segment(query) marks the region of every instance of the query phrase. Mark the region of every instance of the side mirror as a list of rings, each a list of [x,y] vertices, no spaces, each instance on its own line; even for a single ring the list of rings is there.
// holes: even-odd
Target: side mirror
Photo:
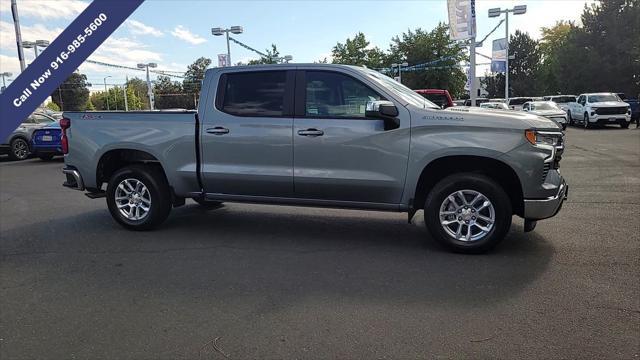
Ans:
[[[383,119],[385,122],[385,130],[389,130],[398,128],[400,126],[400,122],[398,118],[399,112],[396,106],[390,101],[380,100],[374,101],[368,101],[366,105],[366,109],[365,114],[366,117]]]

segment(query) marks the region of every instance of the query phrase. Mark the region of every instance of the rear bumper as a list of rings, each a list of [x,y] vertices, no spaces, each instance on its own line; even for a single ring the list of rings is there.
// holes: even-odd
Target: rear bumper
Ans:
[[[33,145],[32,148],[32,153],[37,154],[35,155],[42,154],[46,154],[63,155],[62,151],[61,146],[41,146]]]
[[[76,169],[68,167],[64,167],[62,171],[66,175],[66,180],[63,184],[63,186],[81,191],[85,190],[84,183],[80,174]]]
[[[556,195],[550,197],[545,199],[524,199],[524,218],[531,220],[539,220],[555,216],[561,208],[564,200],[566,200],[568,193],[568,184],[563,180]]]

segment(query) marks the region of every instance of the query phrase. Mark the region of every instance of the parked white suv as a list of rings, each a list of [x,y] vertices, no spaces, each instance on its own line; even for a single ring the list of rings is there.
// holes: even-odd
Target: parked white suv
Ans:
[[[623,128],[628,128],[631,120],[631,112],[630,105],[622,100],[614,93],[589,93],[578,96],[577,102],[569,103],[567,113],[570,124],[581,123],[585,128],[589,128],[595,125],[614,124],[618,124]]]

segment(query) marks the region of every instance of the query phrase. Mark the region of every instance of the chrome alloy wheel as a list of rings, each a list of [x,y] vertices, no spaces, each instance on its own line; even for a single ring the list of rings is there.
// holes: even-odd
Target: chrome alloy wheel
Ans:
[[[439,213],[440,221],[441,225],[447,234],[457,240],[467,242],[478,241],[485,237],[492,229],[496,219],[495,210],[492,203],[486,196],[479,192],[474,190],[461,190],[453,193],[446,197],[441,205]]]
[[[151,196],[149,191],[145,185],[139,180],[131,178],[127,178],[119,183],[115,192],[115,202],[121,215],[130,220],[138,221],[144,219],[149,213],[151,202]]]
[[[18,140],[14,140],[13,148],[12,150],[15,157],[16,158],[22,160],[22,159],[26,159],[28,155],[28,145],[26,141],[22,139],[16,139]]]

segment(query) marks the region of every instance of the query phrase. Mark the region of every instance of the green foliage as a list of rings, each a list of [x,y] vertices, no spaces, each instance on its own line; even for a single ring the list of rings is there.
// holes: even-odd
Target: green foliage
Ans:
[[[91,94],[89,101],[94,110],[125,110],[125,100],[123,87],[116,86],[108,89],[108,92],[98,92]],[[129,110],[139,110],[143,109],[143,103],[136,93],[135,89],[132,87],[127,87],[127,105]]]
[[[509,44],[509,53],[516,58],[509,61],[509,85],[510,97],[515,96],[527,96],[537,95],[539,90],[538,80],[541,57],[538,42],[534,40],[526,33],[516,30],[515,34],[510,37]]]
[[[201,84],[204,77],[206,70],[211,63],[211,59],[203,57],[201,57],[196,60],[189,66],[185,74],[185,78],[183,81],[183,88],[186,93],[194,93],[199,95],[201,88]]]
[[[432,88],[447,89],[453,97],[458,97],[464,93],[464,86],[466,82],[466,75],[458,64],[468,59],[461,44],[450,40],[447,25],[440,23],[436,28],[428,32],[419,28],[414,31],[409,31],[393,38],[388,59],[393,62],[398,63],[404,61],[411,65],[429,62],[444,58],[449,59],[433,65],[436,66],[451,66],[443,69],[431,69],[402,73],[402,83],[413,89]]]
[[[87,101],[86,106],[86,110],[89,111],[95,111],[96,109],[91,100],[91,98],[90,97]]]
[[[130,89],[137,99],[139,99],[141,103],[139,109],[142,110],[146,110],[150,109],[149,100],[147,93],[147,85],[146,81],[138,78],[133,78],[128,80],[127,85],[128,90]]]
[[[60,109],[58,105],[56,103],[52,102],[48,102],[45,106],[49,109],[53,111],[60,111]]]
[[[504,98],[505,84],[505,76],[502,72],[494,75],[487,74],[480,80],[481,84],[485,86],[488,93],[487,98]]]
[[[185,92],[180,82],[173,81],[167,76],[158,76],[154,86],[155,104],[156,109],[165,109],[176,108],[193,109],[195,108],[194,97],[195,93],[190,94]]]
[[[85,74],[81,74],[77,72],[74,72],[57,88],[51,94],[52,101],[62,110],[67,111],[85,111],[90,92],[88,88],[87,78]]]
[[[370,47],[370,43],[362,32],[358,32],[353,39],[347,38],[344,44],[342,43],[337,43],[332,52],[333,63],[339,64],[343,64],[360,66],[364,65],[370,68],[377,68],[384,67],[388,61],[387,60],[387,55],[377,47]]]
[[[271,50],[267,49],[266,48],[265,52],[267,56],[263,56],[256,60],[250,60],[247,65],[269,64],[275,64],[280,62],[276,59],[280,57],[280,54],[275,44],[272,44],[272,46]]]

